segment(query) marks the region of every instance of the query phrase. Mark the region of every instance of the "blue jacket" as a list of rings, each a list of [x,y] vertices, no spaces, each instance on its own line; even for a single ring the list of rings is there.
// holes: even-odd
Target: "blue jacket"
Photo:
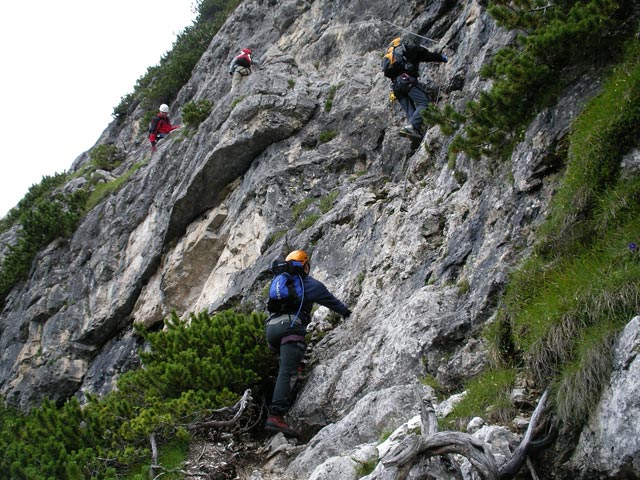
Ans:
[[[311,319],[311,312],[315,302],[330,309],[343,316],[348,317],[351,312],[347,306],[333,295],[322,282],[308,275],[302,275],[304,291],[304,295],[299,315],[298,316],[305,326]],[[296,312],[290,312],[295,314]]]

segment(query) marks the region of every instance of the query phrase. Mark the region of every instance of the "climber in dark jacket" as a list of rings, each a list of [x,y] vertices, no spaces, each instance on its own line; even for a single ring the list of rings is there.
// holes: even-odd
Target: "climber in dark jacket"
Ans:
[[[315,302],[336,312],[344,317],[349,317],[351,312],[347,306],[333,295],[324,284],[309,275],[310,269],[309,256],[303,250],[294,250],[286,257],[286,261],[296,261],[302,264],[304,272],[301,276],[303,287],[303,295],[300,304],[289,312],[278,314],[273,314],[267,319],[266,328],[266,337],[270,349],[279,353],[279,368],[265,429],[283,433],[290,436],[297,436],[296,432],[290,428],[283,418],[290,407],[290,397],[292,385],[302,361],[306,348],[305,338],[306,328],[311,319],[311,312]]]
[[[422,138],[423,134],[422,128],[423,124],[421,112],[428,107],[429,101],[427,95],[418,82],[419,72],[419,63],[424,62],[447,62],[448,58],[444,54],[432,52],[422,45],[408,44],[397,36],[391,43],[382,61],[381,66],[385,76],[391,79],[393,98],[397,99],[405,112],[409,123],[400,130],[400,135],[418,138]]]

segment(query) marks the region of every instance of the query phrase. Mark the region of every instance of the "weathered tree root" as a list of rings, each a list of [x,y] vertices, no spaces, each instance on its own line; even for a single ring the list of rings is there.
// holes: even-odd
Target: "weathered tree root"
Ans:
[[[436,428],[434,424],[435,416],[429,400],[423,401],[422,416],[422,430],[426,434],[408,436],[398,445],[393,448],[382,461],[383,465],[392,471],[394,480],[402,480],[406,477],[410,468],[419,457],[430,457],[451,454],[458,454],[466,457],[479,472],[485,480],[512,480],[528,459],[528,455],[550,444],[550,435],[540,441],[534,442],[533,439],[545,406],[548,394],[545,390],[532,416],[526,432],[519,446],[513,453],[512,457],[499,470],[494,456],[487,444],[468,434],[461,432],[435,432]]]
[[[250,389],[246,389],[241,399],[235,405],[211,411],[211,415],[233,414],[232,418],[221,420],[208,420],[195,422],[182,426],[187,428],[190,432],[206,428],[213,428],[230,427],[239,423],[244,413],[252,404],[253,400]],[[196,477],[209,478],[208,474],[203,474],[180,469],[166,469],[158,464],[158,451],[155,433],[152,433],[149,438],[152,456],[150,470],[150,478],[154,480],[165,473],[174,472],[178,472],[188,477]],[[156,476],[156,472],[161,472],[157,475]]]
[[[215,414],[235,412],[234,416],[227,420],[211,420],[194,423],[187,425],[187,429],[191,431],[204,428],[227,427],[236,424],[242,415],[251,403],[253,400],[250,389],[247,389],[240,400],[236,404],[231,407],[226,407],[212,411]]]

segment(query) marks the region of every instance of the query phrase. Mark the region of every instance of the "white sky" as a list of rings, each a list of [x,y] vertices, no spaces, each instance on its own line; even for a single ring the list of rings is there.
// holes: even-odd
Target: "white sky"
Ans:
[[[2,163],[2,173],[0,177],[0,218],[22,199],[32,185],[40,183],[43,176],[68,171],[77,156],[91,148],[102,132],[113,119],[112,112],[123,96],[133,91],[136,82],[150,67],[158,64],[163,54],[170,50],[178,34],[195,20],[194,0],[30,0],[5,2],[0,12],[0,156]]]

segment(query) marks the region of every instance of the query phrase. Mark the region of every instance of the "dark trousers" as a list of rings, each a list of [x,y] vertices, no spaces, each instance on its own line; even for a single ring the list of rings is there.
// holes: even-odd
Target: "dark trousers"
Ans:
[[[290,319],[296,317],[284,315],[271,320],[266,327],[266,336],[270,348],[279,353],[279,367],[271,403],[268,410],[271,415],[284,415],[289,409],[291,405],[291,393],[297,377],[298,368],[302,361],[307,346],[302,340],[304,336],[304,329],[300,323],[295,323],[292,327]]]
[[[423,122],[421,112],[427,108],[429,103],[428,97],[419,84],[416,78],[403,74],[396,78],[393,83],[394,94],[405,112],[407,116],[408,121],[416,131],[420,132],[422,127]]]

